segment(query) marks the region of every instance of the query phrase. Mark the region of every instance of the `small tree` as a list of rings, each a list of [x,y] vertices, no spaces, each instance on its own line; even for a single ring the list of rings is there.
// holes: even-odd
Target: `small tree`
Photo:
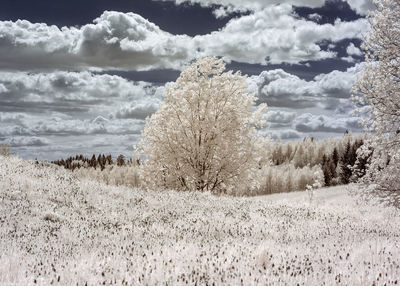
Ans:
[[[335,166],[335,168],[337,167],[339,160],[339,155],[338,151],[336,147],[334,147],[334,149],[332,153],[332,160]]]
[[[95,154],[94,153],[90,161],[90,166],[94,168],[98,167],[97,166],[97,162]]]
[[[0,156],[2,156],[6,157],[10,156],[11,152],[11,147],[7,144],[1,144],[0,147]]]
[[[334,178],[336,174],[335,172],[336,168],[334,164],[334,163],[330,157],[328,158],[324,153],[322,161],[322,170],[323,170],[325,186],[330,186],[332,185],[332,181]]]
[[[246,93],[248,88],[246,77],[237,72],[224,72],[226,66],[222,60],[215,58],[202,58],[185,69],[175,83],[169,86],[162,104],[157,112],[147,119],[139,149],[147,157],[142,167],[142,177],[148,186],[182,190],[190,190],[209,191],[218,193],[249,185],[253,182],[252,177],[257,168],[257,156],[255,151],[257,142],[256,127],[265,125],[265,105],[261,105],[256,111],[252,112],[256,102],[256,95]]]
[[[117,158],[116,163],[117,161],[117,166],[124,166],[125,164],[125,159],[124,155],[120,154]]]
[[[400,1],[386,0],[375,0],[376,10],[369,13],[370,32],[362,46],[366,53],[366,64],[364,70],[358,78],[354,90],[354,98],[358,104],[370,106],[370,118],[363,123],[367,129],[376,132],[371,140],[367,140],[366,145],[363,149],[366,153],[370,153],[370,149],[374,150],[365,179],[369,182],[377,183],[387,189],[400,190],[400,60],[399,56],[400,44]],[[359,156],[369,156],[367,154]]]
[[[339,172],[340,179],[343,184],[349,184],[352,173],[352,165],[351,163],[353,155],[352,154],[352,150],[350,141],[348,141],[346,145],[345,151],[340,159],[340,174]]]

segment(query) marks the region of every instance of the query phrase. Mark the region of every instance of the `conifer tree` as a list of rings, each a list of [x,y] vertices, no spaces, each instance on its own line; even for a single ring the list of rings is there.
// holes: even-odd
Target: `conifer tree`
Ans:
[[[124,166],[125,164],[125,159],[124,155],[120,154],[117,158],[117,166]]]
[[[355,155],[353,155],[353,149],[351,145],[350,140],[346,145],[345,150],[341,158],[340,159],[340,178],[342,183],[347,185],[350,181],[350,180],[352,173],[352,163],[351,163],[354,157],[355,159]]]
[[[337,148],[335,147],[332,153],[332,160],[335,166],[335,168],[337,167],[339,160],[339,154]]]

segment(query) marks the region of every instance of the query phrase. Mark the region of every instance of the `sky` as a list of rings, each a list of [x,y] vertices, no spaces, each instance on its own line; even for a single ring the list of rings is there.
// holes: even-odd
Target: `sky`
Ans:
[[[354,114],[350,96],[356,74],[362,70],[364,56],[360,46],[368,30],[366,15],[374,7],[371,0],[122,0],[79,0],[59,1],[1,0],[0,5],[0,143],[8,143],[16,155],[27,159],[54,160],[78,154],[88,155],[101,153],[131,157],[134,145],[139,139],[145,124],[145,119],[157,110],[169,83],[175,81],[185,67],[196,59],[208,56],[216,56],[224,59],[229,70],[240,71],[248,76],[249,91],[257,95],[259,103],[268,103],[266,116],[269,124],[262,132],[283,140],[299,140],[305,137],[325,138],[341,136],[345,131],[361,132],[358,115]]]

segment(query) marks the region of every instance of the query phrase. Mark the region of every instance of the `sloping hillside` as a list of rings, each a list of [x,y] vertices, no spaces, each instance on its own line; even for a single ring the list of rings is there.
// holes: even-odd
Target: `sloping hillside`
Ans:
[[[399,283],[400,271],[400,213],[398,209],[365,203],[353,194],[359,192],[353,185],[351,197],[344,187],[317,190],[310,205],[306,192],[247,198],[218,197],[201,193],[181,193],[169,191],[147,191],[108,186],[92,181],[79,181],[67,171],[54,166],[25,161],[16,158],[0,159],[0,285],[11,283],[22,285],[38,284],[79,285],[121,284],[130,285],[213,285],[281,285],[285,284],[324,285],[338,284],[347,285],[387,285]]]

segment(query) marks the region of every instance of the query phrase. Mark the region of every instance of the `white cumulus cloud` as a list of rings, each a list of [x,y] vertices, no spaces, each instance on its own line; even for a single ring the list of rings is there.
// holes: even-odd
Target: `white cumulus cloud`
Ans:
[[[362,15],[366,15],[368,11],[374,10],[375,9],[375,5],[373,4],[373,0],[346,0],[349,4],[351,8],[359,14]]]
[[[233,19],[222,29],[209,34],[194,37],[194,46],[198,47],[199,55],[217,55],[222,56],[228,61],[234,61],[265,65],[269,63],[275,64],[286,63],[290,63],[294,64],[314,60],[318,60],[335,57],[337,54],[329,50],[323,50],[320,46],[321,42],[326,41],[337,42],[349,38],[360,38],[362,34],[368,27],[366,19],[359,19],[352,22],[343,22],[337,19],[334,24],[324,24],[320,25],[312,21],[300,19],[293,14],[291,5],[278,5],[270,8],[258,11],[252,14]]]
[[[346,49],[347,54],[350,55],[362,56],[363,55],[362,51],[351,42]]]
[[[10,21],[0,21],[0,61],[3,68],[35,69],[74,68],[85,67],[103,69],[126,69],[145,70],[157,68],[179,68],[183,61],[194,57],[188,53],[195,50],[190,47],[190,37],[171,34],[162,30],[155,24],[134,13],[125,13],[109,11],[105,11],[99,18],[95,19],[93,24],[88,24],[79,28],[69,27],[60,28],[43,24],[32,23],[26,20]]]
[[[321,74],[316,76],[313,80],[309,81],[304,80],[295,75],[291,74],[280,69],[265,71],[257,76],[253,76],[248,79],[249,85],[249,91],[258,94],[259,99],[271,106],[276,107],[286,107],[299,109],[316,106],[317,104],[324,105],[328,105],[334,103],[334,101],[327,101],[330,99],[349,98],[351,89],[356,78],[356,74],[362,70],[363,64],[357,64],[353,67],[349,68],[345,71],[341,71],[335,70],[327,74]]]
[[[367,27],[367,20],[361,19],[350,22],[337,21],[333,24],[321,24],[301,18],[294,14],[292,6],[288,4],[280,4],[237,18],[233,19],[221,30],[198,36],[176,35],[169,33],[137,14],[106,11],[92,23],[78,28],[49,26],[45,24],[36,24],[25,20],[11,21],[0,21],[0,68],[21,70],[98,69],[137,70],[141,71],[155,69],[180,69],[190,61],[196,58],[206,56],[222,56],[227,60],[255,64],[298,63],[335,57],[336,53],[320,48],[323,41],[336,42],[349,38],[360,38],[362,33]]]
[[[355,117],[346,117],[338,118],[322,115],[316,115],[309,113],[304,113],[297,117],[294,121],[294,126],[297,131],[302,132],[323,132],[342,133],[348,130],[353,129],[361,129],[358,123],[361,118]]]

